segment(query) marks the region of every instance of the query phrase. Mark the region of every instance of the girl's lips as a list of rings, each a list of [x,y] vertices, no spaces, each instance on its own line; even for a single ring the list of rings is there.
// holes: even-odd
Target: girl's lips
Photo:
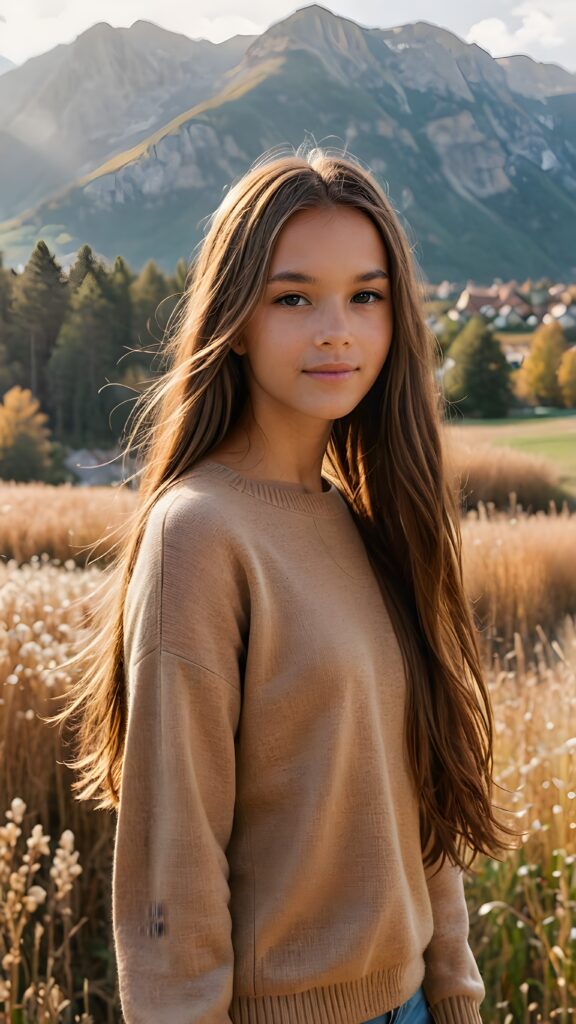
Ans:
[[[352,369],[351,370],[341,371],[303,371],[314,378],[330,380],[336,380],[349,378],[357,371]]]

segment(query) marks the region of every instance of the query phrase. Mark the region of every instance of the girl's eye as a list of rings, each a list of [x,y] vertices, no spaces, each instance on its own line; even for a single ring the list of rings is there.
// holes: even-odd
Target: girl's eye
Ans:
[[[275,304],[283,304],[285,300],[294,298],[298,299],[304,297],[295,293],[279,297],[281,298],[275,299]],[[377,292],[364,290],[356,294],[359,295],[371,295],[377,300],[381,300],[382,296]],[[288,308],[297,308],[295,304],[288,304]],[[358,304],[374,304],[367,302],[362,302]]]
[[[370,295],[374,296],[376,300],[378,300],[382,299],[382,297],[378,292],[372,291],[365,291],[367,290],[357,293],[359,295]],[[370,303],[359,303],[362,304],[372,304]]]

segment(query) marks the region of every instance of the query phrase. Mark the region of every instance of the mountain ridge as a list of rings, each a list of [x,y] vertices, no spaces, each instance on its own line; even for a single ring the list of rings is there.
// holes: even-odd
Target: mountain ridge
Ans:
[[[4,74],[16,67],[17,65],[12,61],[8,58],[0,54],[0,75]]]
[[[366,28],[317,4],[295,11],[256,37],[240,37],[238,58],[218,78],[212,92],[124,150],[90,170],[53,196],[0,226],[0,249],[20,255],[40,228],[63,256],[83,241],[96,242],[104,255],[120,251],[138,265],[152,254],[167,270],[199,240],[198,223],[215,205],[223,189],[265,150],[281,144],[298,145],[306,132],[340,138],[383,179],[422,250],[423,269],[434,276],[452,276],[463,265],[467,276],[492,271],[507,276],[525,272],[557,273],[574,265],[570,240],[576,228],[576,119],[571,90],[576,78],[557,66],[495,59],[478,45],[466,43],[449,30],[421,21],[388,29]],[[153,32],[143,22],[138,32]]]

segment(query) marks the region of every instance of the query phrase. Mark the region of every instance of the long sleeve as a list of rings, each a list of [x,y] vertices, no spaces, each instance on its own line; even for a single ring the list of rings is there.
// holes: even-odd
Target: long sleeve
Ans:
[[[485,987],[468,941],[469,929],[469,919],[464,890],[463,872],[446,859],[441,869],[431,878],[438,864],[426,869],[428,889],[433,910],[434,934],[424,954],[425,966],[424,991],[435,1024],[482,1024],[479,1007],[485,995]]]
[[[113,864],[113,924],[120,995],[125,1024],[224,1024],[230,1020],[228,1009],[232,997],[234,956],[231,934],[229,871],[226,850],[233,827],[236,780],[235,739],[241,708],[240,663],[242,620],[234,593],[232,567],[224,539],[214,524],[207,522],[205,510],[183,499],[154,514],[142,545],[125,611],[125,659],[128,696],[127,730]]]

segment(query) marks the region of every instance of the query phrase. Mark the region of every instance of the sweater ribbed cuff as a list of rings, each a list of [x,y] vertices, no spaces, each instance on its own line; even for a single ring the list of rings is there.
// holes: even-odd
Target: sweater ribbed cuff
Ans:
[[[430,1007],[430,1012],[436,1024],[482,1024],[482,1019],[480,1015],[479,1004],[476,1000],[466,996],[452,996],[438,1002]]]

